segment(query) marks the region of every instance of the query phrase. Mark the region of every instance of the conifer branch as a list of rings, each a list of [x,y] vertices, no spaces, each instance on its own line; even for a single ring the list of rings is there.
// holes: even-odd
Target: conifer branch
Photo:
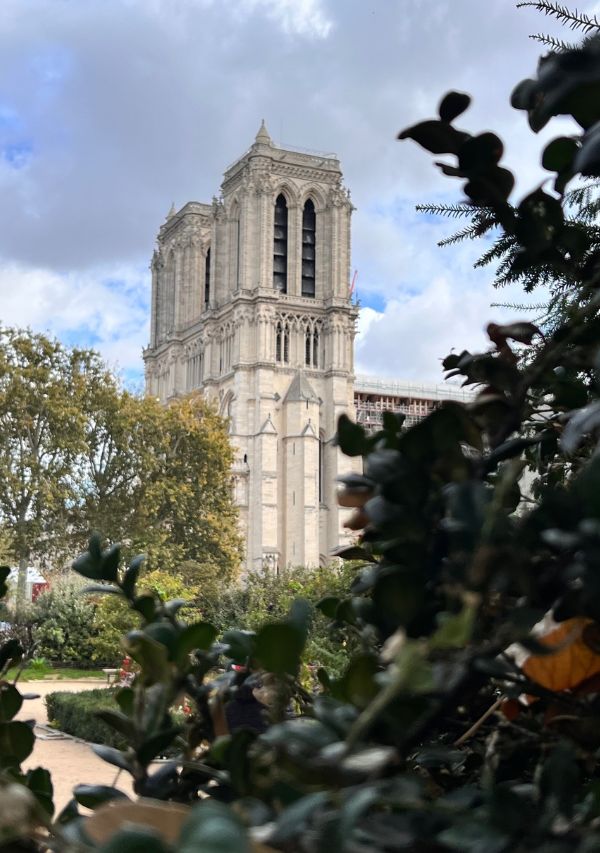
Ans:
[[[594,30],[600,31],[600,21],[596,15],[588,15],[575,9],[573,11],[554,0],[522,0],[516,4],[517,8],[526,7],[532,7],[541,12],[549,17],[553,17],[573,30],[581,30],[585,33],[589,33]]]

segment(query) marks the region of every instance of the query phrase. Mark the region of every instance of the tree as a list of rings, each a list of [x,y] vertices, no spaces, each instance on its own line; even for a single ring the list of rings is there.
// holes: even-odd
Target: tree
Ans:
[[[126,555],[146,551],[151,565],[173,571],[185,560],[194,560],[227,584],[237,573],[241,560],[241,543],[230,485],[231,452],[225,423],[200,396],[178,400],[165,409],[152,399],[128,394],[94,351],[67,348],[43,335],[15,329],[0,329],[0,521],[2,540],[20,565],[17,602],[23,602],[27,566],[32,558],[59,566],[66,555],[82,548],[92,530],[108,531],[123,544]]]
[[[242,557],[242,542],[237,526],[237,512],[232,498],[230,469],[233,459],[225,422],[200,395],[178,399],[165,408],[152,398],[106,390],[96,398],[87,423],[85,456],[82,460],[77,487],[79,496],[75,525],[84,541],[93,529],[110,533],[112,540],[121,542],[127,556],[144,551],[150,567],[176,571],[186,561],[192,561],[226,586],[237,576]]]
[[[17,602],[23,602],[26,579],[26,567],[32,558],[50,557],[64,552],[68,536],[66,521],[67,506],[74,501],[73,474],[77,459],[85,447],[85,408],[83,403],[89,383],[103,383],[108,373],[95,352],[78,349],[67,349],[57,342],[42,335],[16,329],[2,328],[0,332],[0,519],[3,535],[8,537],[19,568]]]

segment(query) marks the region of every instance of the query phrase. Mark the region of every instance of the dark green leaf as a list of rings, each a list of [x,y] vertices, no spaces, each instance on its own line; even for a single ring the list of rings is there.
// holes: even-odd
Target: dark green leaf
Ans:
[[[380,668],[376,657],[371,654],[358,654],[352,659],[341,680],[341,686],[348,701],[361,709],[367,706],[379,690],[375,677]]]
[[[325,596],[316,604],[316,608],[328,618],[332,619],[335,617],[336,611],[340,601],[339,597],[335,596]]]
[[[118,749],[101,744],[92,744],[93,751],[104,761],[121,769],[131,772],[132,768],[130,759],[122,752]]]
[[[167,649],[164,644],[155,640],[142,631],[138,630],[127,634],[124,643],[125,648],[129,655],[140,664],[145,679],[151,683],[163,680],[169,677],[168,655]]]
[[[573,162],[573,167],[575,171],[587,176],[596,176],[600,175],[600,122],[597,122],[584,133],[581,142],[581,148],[577,153]]]
[[[134,609],[139,612],[147,623],[151,622],[153,620],[156,610],[156,604],[154,596],[148,593],[135,597],[133,604]]]
[[[342,452],[346,455],[350,457],[364,455],[367,451],[369,447],[366,434],[363,428],[349,419],[347,415],[342,414],[338,421],[337,441]]]
[[[181,731],[180,727],[175,727],[159,733],[144,741],[136,751],[137,758],[142,765],[146,766],[172,744],[174,740]]]
[[[460,148],[458,156],[459,168],[470,176],[475,174],[484,173],[499,162],[503,153],[503,145],[500,139],[495,134],[488,132],[467,139]]]
[[[447,122],[439,120],[426,120],[406,129],[398,134],[399,140],[411,139],[427,150],[435,154],[458,154],[460,147],[468,137],[466,133],[459,131]]]
[[[120,545],[114,544],[102,553],[101,564],[102,576],[104,580],[111,582],[117,581],[118,576],[118,568],[120,560]]]
[[[123,687],[115,693],[115,698],[122,712],[128,716],[132,716],[133,712],[135,695],[131,687]]]
[[[17,766],[25,760],[32,752],[35,740],[34,734],[31,727],[24,722],[16,721],[0,723],[0,766],[9,767]]]
[[[168,853],[171,849],[161,840],[159,835],[155,831],[141,827],[134,827],[136,828],[125,829],[118,832],[105,844],[98,848],[99,853]]]
[[[544,169],[560,173],[570,169],[579,147],[575,139],[563,136],[555,139],[548,143],[542,155],[542,165]]]
[[[145,558],[143,555],[138,555],[132,559],[124,575],[121,586],[124,593],[129,599],[132,599],[135,591],[135,587],[138,580],[139,574]]]
[[[245,830],[236,815],[225,804],[208,799],[193,807],[190,816],[183,826],[177,847],[178,853],[197,853],[200,849],[212,853],[251,853],[251,847]]]
[[[305,643],[305,634],[297,628],[289,624],[283,623],[264,625],[256,636],[256,643],[255,656],[260,663],[267,671],[277,674],[284,674],[297,675],[300,664],[300,659]]]
[[[239,630],[230,630],[225,632],[222,639],[223,643],[226,647],[225,654],[238,663],[245,664],[248,659],[252,657],[254,653],[255,637],[255,632]]]
[[[144,634],[151,639],[165,647],[168,653],[169,660],[172,660],[175,652],[180,634],[180,631],[175,626],[168,622],[154,622],[144,628]]]
[[[197,649],[207,650],[215,639],[217,632],[212,624],[205,622],[199,622],[185,627],[177,639],[174,656],[177,663],[181,666],[185,665],[191,652]]]
[[[454,91],[449,91],[443,98],[439,106],[439,115],[443,122],[451,122],[465,111],[471,103],[471,99],[468,94]]]
[[[52,816],[54,812],[53,795],[53,786],[51,777],[49,771],[41,767],[28,770],[25,777],[25,783],[27,787],[34,795],[42,807],[48,815]]]
[[[326,792],[316,792],[305,796],[297,800],[283,811],[278,818],[272,837],[273,843],[281,844],[287,841],[301,837],[311,817],[317,813],[328,801],[330,795]]]
[[[122,734],[128,739],[132,739],[135,737],[136,729],[134,724],[130,718],[121,712],[108,709],[101,709],[94,712],[94,715],[116,731]]]
[[[85,594],[107,594],[122,595],[121,590],[117,587],[107,584],[92,584],[83,588],[82,592]]]
[[[111,786],[103,785],[96,785],[78,784],[73,790],[74,797],[79,804],[86,808],[93,809],[107,802],[122,799],[128,799],[128,797],[121,791]]]
[[[6,682],[0,682],[0,722],[6,722],[10,720],[19,712],[23,701],[21,695],[15,686]]]

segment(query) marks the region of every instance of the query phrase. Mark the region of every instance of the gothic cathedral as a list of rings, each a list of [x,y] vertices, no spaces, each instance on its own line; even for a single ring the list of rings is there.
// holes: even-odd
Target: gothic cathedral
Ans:
[[[349,296],[351,203],[336,156],[289,150],[273,143],[263,123],[250,149],[226,170],[220,196],[209,204],[189,202],[177,212],[172,208],[160,230],[152,264],[151,341],[144,354],[147,392],[164,402],[197,389],[214,400],[228,421],[236,458],[232,476],[246,547],[246,571],[295,565],[315,566],[329,561],[332,550],[346,539],[335,497],[336,477],[353,467],[332,442],[339,414],[353,412],[353,344],[357,311]]]

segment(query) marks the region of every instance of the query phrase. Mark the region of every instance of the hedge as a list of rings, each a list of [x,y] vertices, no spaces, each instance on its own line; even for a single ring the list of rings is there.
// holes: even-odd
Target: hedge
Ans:
[[[86,741],[108,745],[121,749],[126,747],[127,743],[123,736],[107,726],[104,722],[96,717],[95,712],[102,710],[119,710],[115,697],[116,688],[105,688],[82,691],[77,693],[60,691],[48,694],[45,699],[49,720],[53,723],[62,731]]]

